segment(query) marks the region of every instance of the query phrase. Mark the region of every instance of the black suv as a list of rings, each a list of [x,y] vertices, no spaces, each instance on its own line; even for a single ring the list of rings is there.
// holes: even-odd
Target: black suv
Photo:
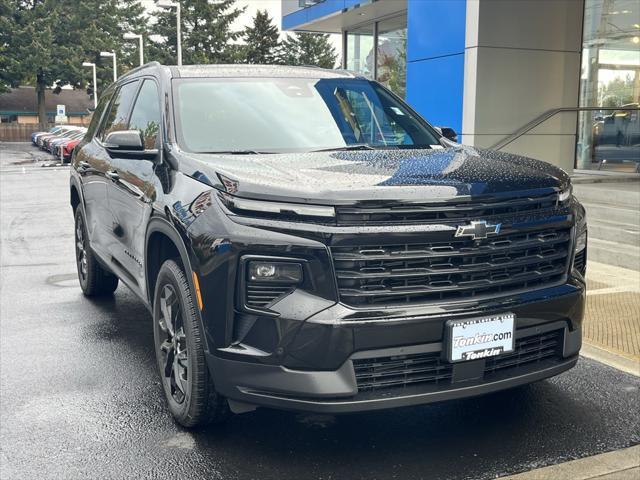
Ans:
[[[169,407],[178,422],[189,427],[262,406],[331,413],[389,408],[478,395],[543,379],[572,368],[578,357],[585,297],[586,227],[584,210],[572,195],[568,175],[552,165],[527,158],[458,145],[444,137],[399,98],[379,84],[343,71],[269,66],[165,66],[153,62],[123,76],[103,94],[87,134],[72,157],[70,192],[75,221],[77,265],[81,288],[87,296],[111,294],[122,280],[152,311],[157,361]]]

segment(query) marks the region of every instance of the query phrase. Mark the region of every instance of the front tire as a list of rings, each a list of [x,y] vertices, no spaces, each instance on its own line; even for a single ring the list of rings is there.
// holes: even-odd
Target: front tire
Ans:
[[[110,272],[103,268],[97,260],[89,244],[88,235],[81,208],[77,207],[75,213],[75,238],[76,262],[79,282],[84,295],[90,297],[108,295],[112,294],[116,289],[118,285],[118,278]]]
[[[180,265],[173,260],[167,260],[162,266],[158,275],[155,288],[153,316],[154,324],[154,339],[157,363],[169,409],[177,422],[186,427],[194,427],[209,423],[218,423],[228,418],[230,414],[227,400],[215,391],[206,362],[203,337],[198,320],[197,313],[186,276]]]

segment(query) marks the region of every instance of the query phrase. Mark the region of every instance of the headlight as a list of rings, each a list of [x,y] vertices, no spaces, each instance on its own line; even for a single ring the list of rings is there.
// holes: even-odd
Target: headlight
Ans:
[[[273,218],[295,218],[302,217],[331,218],[335,218],[335,208],[326,206],[276,202],[247,199],[219,193],[219,197],[224,205],[230,210],[241,215],[248,215],[267,216]]]
[[[303,279],[302,266],[298,263],[266,261],[250,261],[248,268],[248,279],[250,282],[271,283],[282,283],[292,285],[301,283]]]
[[[558,201],[559,203],[563,203],[570,199],[572,194],[572,187],[570,184],[569,187],[559,193],[558,197]]]

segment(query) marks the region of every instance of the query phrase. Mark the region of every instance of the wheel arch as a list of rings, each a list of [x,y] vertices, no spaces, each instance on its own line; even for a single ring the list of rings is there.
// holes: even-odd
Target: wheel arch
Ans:
[[[77,181],[72,175],[70,181],[70,204],[74,213],[79,205],[83,203],[82,190]]]
[[[195,300],[195,289],[193,283],[193,270],[191,264],[189,255],[181,236],[173,225],[166,220],[158,217],[155,217],[150,220],[146,235],[145,248],[145,269],[147,289],[147,299],[152,310],[153,309],[154,295],[157,275],[163,263],[168,259],[177,258],[183,266],[191,288],[191,292]]]
[[[145,245],[145,267],[147,294],[147,305],[153,315],[154,298],[157,274],[164,261],[171,258],[177,258],[184,269],[194,303],[198,305],[193,276],[193,270],[188,250],[182,237],[173,224],[161,217],[153,217],[150,221],[147,229]],[[209,352],[209,337],[211,332],[206,331],[201,310],[196,306],[196,312],[201,331],[204,335],[205,341],[205,351]]]

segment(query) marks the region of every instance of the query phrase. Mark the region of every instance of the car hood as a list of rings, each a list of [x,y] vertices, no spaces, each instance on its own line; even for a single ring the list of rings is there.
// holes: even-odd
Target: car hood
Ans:
[[[181,153],[180,158],[181,170],[188,175],[224,191],[220,176],[231,180],[237,190],[234,194],[243,197],[269,200],[327,204],[348,204],[365,201],[419,202],[455,199],[462,197],[500,197],[550,193],[568,187],[570,178],[564,171],[548,163],[516,155],[465,146],[457,146],[440,149],[341,151],[290,154],[238,155],[202,154]]]

